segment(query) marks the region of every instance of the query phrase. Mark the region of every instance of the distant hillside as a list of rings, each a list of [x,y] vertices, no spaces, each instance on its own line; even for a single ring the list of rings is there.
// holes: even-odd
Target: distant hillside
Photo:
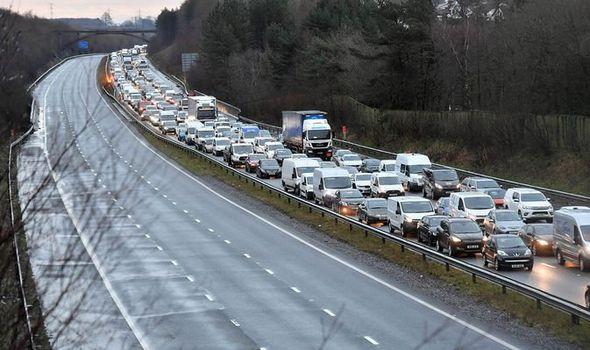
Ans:
[[[53,21],[56,21],[65,24],[73,28],[80,29],[92,30],[97,29],[104,29],[108,27],[105,22],[98,18],[57,18]]]

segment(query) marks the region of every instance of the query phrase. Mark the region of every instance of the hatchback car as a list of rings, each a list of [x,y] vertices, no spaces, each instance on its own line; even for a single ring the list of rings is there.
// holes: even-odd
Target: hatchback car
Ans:
[[[359,171],[363,172],[370,173],[379,171],[380,162],[382,162],[380,160],[372,158],[366,158],[368,159],[363,159],[362,164]]]
[[[446,248],[449,256],[454,256],[460,253],[468,253],[473,254],[481,252],[483,243],[483,236],[479,226],[475,221],[467,218],[450,218],[442,220],[437,230],[437,238],[435,242],[437,251],[441,252]]]
[[[281,178],[281,169],[276,159],[268,159],[264,158],[259,160],[256,169],[256,173],[259,178],[270,178],[272,177],[277,178]]]
[[[282,148],[284,149],[278,149],[274,151],[274,154],[273,159],[277,160],[278,164],[281,165],[282,165],[284,159],[291,158],[292,154],[291,150]]]
[[[543,254],[548,255],[552,255],[553,253],[552,249],[553,243],[553,224],[549,223],[536,223],[525,225],[518,233],[518,234],[535,256]]]
[[[265,155],[256,153],[252,153],[254,154],[249,154],[246,160],[246,164],[245,169],[247,172],[252,173],[256,172],[256,170],[258,166],[259,161],[262,159],[266,159]]]
[[[432,169],[428,168],[423,170],[423,197],[432,199],[434,200],[439,198],[449,196],[453,192],[458,192],[460,189],[459,179],[456,171],[452,169]]]
[[[497,234],[518,234],[519,230],[524,226],[524,223],[516,211],[509,210],[503,209],[494,209],[496,210],[491,210],[484,220],[483,225],[486,235]]]
[[[335,194],[335,199],[332,204],[332,210],[346,216],[356,216],[358,209],[359,205],[364,202],[365,199],[361,192],[357,189],[344,189],[338,190]]]
[[[506,268],[510,268],[514,269],[521,268],[525,268],[529,271],[532,271],[534,263],[534,258],[532,252],[518,235],[495,235],[488,239],[484,246],[483,253],[484,266],[487,266],[491,263],[496,270],[500,270]]]
[[[436,202],[435,206],[435,210],[436,214],[441,215],[450,215],[450,198],[448,197],[442,197]]]
[[[429,215],[424,217],[418,222],[417,231],[417,239],[419,243],[424,243],[430,246],[435,246],[438,232],[437,229],[440,224],[443,220],[448,218],[448,216],[442,215]]]
[[[378,224],[385,225],[387,222],[387,200],[382,198],[372,198],[367,200],[359,205],[358,214],[358,220],[369,225]]]
[[[493,188],[489,189],[484,189],[480,191],[482,192],[489,195],[493,200],[496,208],[504,208],[505,202],[504,198],[505,196],[506,190],[499,188]]]

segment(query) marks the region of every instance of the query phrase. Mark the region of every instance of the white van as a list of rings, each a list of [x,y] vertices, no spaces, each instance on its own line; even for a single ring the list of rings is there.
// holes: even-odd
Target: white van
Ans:
[[[330,206],[334,200],[336,191],[343,189],[348,189],[352,188],[350,176],[347,170],[339,168],[318,168],[314,170],[313,186],[314,194],[314,199],[316,203]]]
[[[578,264],[580,271],[588,271],[590,268],[590,208],[581,206],[579,207],[564,207],[554,212],[553,225],[554,231],[553,235],[554,243],[553,247],[557,261],[560,265],[564,264],[566,260]]]
[[[381,172],[395,172],[396,170],[396,160],[388,159],[390,160],[382,160],[380,161],[379,170]]]
[[[489,195],[478,192],[455,192],[450,195],[450,217],[467,217],[477,222],[481,227],[483,224],[485,219],[489,212],[495,208],[494,200]]]
[[[298,159],[286,159],[283,161],[281,174],[282,180],[282,185],[285,191],[293,190],[297,195],[299,191],[299,186],[301,179],[302,174],[307,173],[313,173],[316,168],[319,168],[319,163],[314,160],[303,158]]]
[[[416,231],[418,222],[425,216],[430,215],[434,215],[434,209],[431,202],[427,199],[419,197],[389,197],[387,200],[387,214],[389,227],[389,231],[393,233],[398,229],[401,233],[402,237],[406,237],[408,233]]]
[[[404,196],[405,192],[400,178],[397,173],[393,172],[377,172],[371,174],[371,186],[370,184],[371,197],[380,198],[386,198],[392,196]]]
[[[411,191],[417,191],[422,190],[423,184],[423,168],[430,168],[432,165],[428,157],[422,154],[409,153],[397,154],[395,169],[401,175],[402,182],[407,189]]]

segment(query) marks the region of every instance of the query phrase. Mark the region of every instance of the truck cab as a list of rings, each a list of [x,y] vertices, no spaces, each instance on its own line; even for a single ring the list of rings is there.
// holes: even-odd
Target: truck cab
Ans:
[[[325,112],[314,110],[308,111],[282,111],[283,123],[283,140],[286,146],[291,149],[296,153],[304,153],[311,157],[320,157],[325,160],[331,159],[332,153],[332,131],[327,119],[327,115]]]

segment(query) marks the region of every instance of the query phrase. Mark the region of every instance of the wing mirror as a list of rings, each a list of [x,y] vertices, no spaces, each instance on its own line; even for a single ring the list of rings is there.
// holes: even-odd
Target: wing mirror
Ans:
[[[521,201],[517,198],[516,198],[512,200],[516,203],[520,202]]]

